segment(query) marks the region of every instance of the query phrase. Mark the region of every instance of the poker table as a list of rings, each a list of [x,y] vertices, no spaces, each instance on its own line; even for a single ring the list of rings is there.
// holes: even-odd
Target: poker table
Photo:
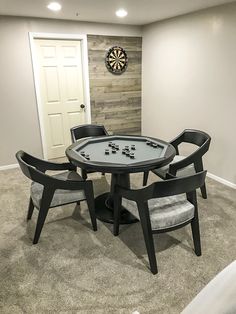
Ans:
[[[98,219],[106,222],[113,223],[114,187],[117,184],[129,188],[130,186],[130,173],[134,173],[147,171],[164,166],[172,161],[176,153],[175,148],[170,144],[159,139],[143,136],[115,135],[103,136],[87,138],[79,141],[68,147],[66,151],[66,155],[72,164],[88,171],[94,171],[106,173],[111,173],[111,179],[110,192],[98,196],[95,200],[95,210]],[[120,223],[125,224],[137,221],[126,209],[122,208]]]

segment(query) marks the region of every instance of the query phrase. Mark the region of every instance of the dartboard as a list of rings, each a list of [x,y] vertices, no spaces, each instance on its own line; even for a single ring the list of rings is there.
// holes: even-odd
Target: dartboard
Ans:
[[[128,63],[128,58],[126,53],[124,49],[120,47],[116,46],[115,46],[111,48],[110,48],[106,56],[105,60],[106,66],[109,71],[114,74],[121,74],[126,70]]]

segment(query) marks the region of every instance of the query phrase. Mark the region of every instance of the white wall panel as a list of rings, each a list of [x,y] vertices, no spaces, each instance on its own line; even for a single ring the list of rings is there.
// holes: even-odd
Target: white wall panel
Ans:
[[[48,115],[50,126],[52,146],[57,146],[64,145],[63,131],[63,127],[62,114],[51,114],[49,115]]]
[[[60,101],[60,95],[59,84],[58,71],[57,67],[49,66],[51,67],[44,67],[44,74],[46,83],[45,88],[46,86],[47,101],[48,103],[52,102],[56,102]],[[53,85],[52,83],[53,81]]]

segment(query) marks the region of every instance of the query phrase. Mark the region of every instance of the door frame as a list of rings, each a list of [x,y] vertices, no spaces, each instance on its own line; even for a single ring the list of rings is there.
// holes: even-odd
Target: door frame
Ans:
[[[41,139],[43,155],[43,159],[48,159],[47,152],[47,148],[45,134],[45,130],[43,118],[43,105],[41,97],[40,88],[40,78],[38,68],[37,54],[35,42],[35,39],[43,39],[72,40],[76,40],[81,42],[82,67],[84,84],[83,85],[84,92],[85,114],[86,123],[91,123],[91,116],[90,95],[89,78],[88,55],[87,34],[69,34],[47,33],[29,32],[29,37],[31,56],[32,61],[33,75],[35,90],[36,101],[38,114]]]

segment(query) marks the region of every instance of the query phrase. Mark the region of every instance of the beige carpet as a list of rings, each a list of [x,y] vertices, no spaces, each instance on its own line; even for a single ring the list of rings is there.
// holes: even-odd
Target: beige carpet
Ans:
[[[172,314],[179,313],[204,286],[221,270],[236,258],[236,191],[211,180],[207,179],[209,199],[204,201],[199,195],[199,208],[203,256],[198,258],[193,251],[193,245],[189,226],[171,233],[155,236],[155,241],[159,273],[154,276],[149,271],[146,252],[139,223],[122,227],[120,237],[113,237],[110,225],[98,221],[98,230],[95,234],[90,227],[90,223],[85,203],[79,208],[72,205],[61,208],[51,209],[37,246],[31,245],[37,214],[37,210],[33,215],[32,221],[27,224],[25,219],[28,205],[29,187],[29,181],[17,170],[0,171],[0,300],[0,313],[95,313],[102,314],[131,313],[137,311],[142,314],[147,313]],[[99,177],[94,181],[96,193],[100,193],[109,188],[105,178]],[[132,175],[132,183],[136,186],[140,186],[142,176],[138,175]],[[150,182],[157,177],[152,176]]]

